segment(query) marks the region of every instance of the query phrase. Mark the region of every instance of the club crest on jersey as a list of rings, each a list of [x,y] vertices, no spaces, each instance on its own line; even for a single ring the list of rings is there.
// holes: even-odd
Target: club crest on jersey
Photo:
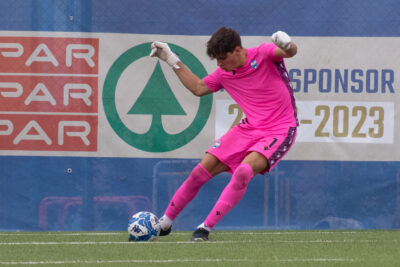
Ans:
[[[219,141],[218,141],[213,145],[212,149],[215,149],[219,147],[221,142]]]
[[[254,69],[256,69],[258,65],[257,66],[257,62],[255,59],[251,61],[251,67]]]

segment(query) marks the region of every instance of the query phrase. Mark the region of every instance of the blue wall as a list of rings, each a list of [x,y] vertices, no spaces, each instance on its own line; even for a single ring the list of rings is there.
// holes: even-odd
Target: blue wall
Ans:
[[[128,215],[126,206],[116,204],[108,207],[98,207],[90,200],[95,196],[120,195],[143,195],[154,201],[153,206],[157,214],[162,214],[172,194],[199,160],[107,158],[40,157],[14,157],[2,156],[0,168],[0,230],[41,230],[38,224],[40,201],[47,196],[83,197],[83,205],[69,208],[66,215],[64,230],[120,230],[125,228]],[[398,189],[396,181],[400,164],[396,162],[336,162],[314,161],[282,161],[272,173],[266,176],[257,175],[252,181],[242,202],[218,224],[217,229],[254,228],[280,228],[311,229],[322,219],[331,216],[356,219],[364,228],[377,229],[386,229],[399,226],[395,215],[398,203]],[[222,173],[204,186],[198,196],[177,219],[176,225],[178,229],[190,230],[205,218],[230,176]],[[50,206],[48,217],[48,230],[59,230],[56,208]],[[153,190],[157,190],[156,199],[153,194]],[[264,197],[269,202],[266,208]],[[264,194],[268,185],[268,195]],[[157,182],[154,189],[153,180]],[[68,172],[69,167],[73,172]]]
[[[48,0],[3,0],[0,4],[0,20],[1,30],[20,31],[64,31],[93,32],[143,33],[158,34],[209,35],[213,33],[218,26],[225,25],[235,28],[243,35],[258,35],[269,34],[277,29],[285,29],[293,35],[304,36],[398,36],[400,28],[400,20],[398,13],[400,2],[396,0],[377,1],[373,0],[349,0],[322,1],[314,0],[302,1],[252,0],[218,1],[214,2],[207,0],[170,0],[166,3],[159,0],[60,0],[56,1]],[[70,16],[75,17],[71,21]]]

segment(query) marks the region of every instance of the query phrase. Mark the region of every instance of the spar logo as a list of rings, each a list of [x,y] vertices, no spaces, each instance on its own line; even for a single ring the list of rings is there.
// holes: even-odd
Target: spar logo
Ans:
[[[199,106],[196,114],[192,122],[184,129],[177,133],[171,133],[165,130],[165,123],[168,123],[171,117],[181,117],[186,118],[187,114],[175,96],[174,91],[161,67],[158,61],[154,68],[148,73],[143,72],[143,64],[135,62],[145,62],[149,57],[151,43],[143,43],[132,48],[123,53],[113,64],[109,70],[104,83],[102,100],[103,98],[104,111],[111,126],[117,135],[128,144],[140,150],[151,152],[165,152],[173,150],[183,146],[188,143],[198,135],[206,123],[210,114],[212,105],[212,95],[207,95],[200,98]],[[183,63],[190,68],[193,73],[200,77],[205,77],[207,73],[204,67],[196,57],[188,51],[183,48],[173,44],[169,44],[172,50],[178,54]],[[116,96],[119,90],[123,90],[120,81],[127,75],[126,71],[128,67],[132,67],[132,64],[134,69],[132,75],[138,78],[134,80],[128,85],[129,89],[121,101],[117,101]],[[134,116],[145,117],[150,119],[149,127],[143,132],[139,132],[134,128],[141,123],[136,119],[125,120],[121,117],[126,117],[139,118]],[[127,103],[133,92],[138,92],[138,96],[128,104],[129,109],[122,113],[119,107],[123,102]],[[145,83],[139,82],[139,79],[144,76],[148,77]],[[152,62],[157,61],[153,57]],[[180,88],[177,90],[185,90]],[[172,70],[169,71],[173,74]]]
[[[97,151],[98,105],[98,39],[86,38],[28,37],[0,37],[0,150],[75,151]]]

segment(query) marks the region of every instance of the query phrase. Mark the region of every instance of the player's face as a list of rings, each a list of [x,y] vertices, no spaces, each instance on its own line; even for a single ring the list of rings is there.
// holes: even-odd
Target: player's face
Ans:
[[[224,55],[223,55],[216,57],[217,63],[218,66],[224,70],[228,72],[229,72],[238,67],[240,67],[241,58],[240,57],[240,52],[241,50],[238,46],[233,52],[229,52]]]

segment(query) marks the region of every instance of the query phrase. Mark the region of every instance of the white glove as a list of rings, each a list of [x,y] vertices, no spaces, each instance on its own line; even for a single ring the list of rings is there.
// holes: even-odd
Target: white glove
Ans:
[[[290,49],[291,38],[290,37],[288,34],[282,31],[278,31],[271,35],[272,41],[272,42],[280,48],[284,50],[286,50]]]
[[[172,52],[167,43],[159,42],[160,41],[156,41],[151,44],[151,46],[152,50],[150,54],[150,57],[157,57],[164,61],[170,66],[175,69],[179,69],[179,66],[176,64],[181,61],[180,60],[178,56]]]

